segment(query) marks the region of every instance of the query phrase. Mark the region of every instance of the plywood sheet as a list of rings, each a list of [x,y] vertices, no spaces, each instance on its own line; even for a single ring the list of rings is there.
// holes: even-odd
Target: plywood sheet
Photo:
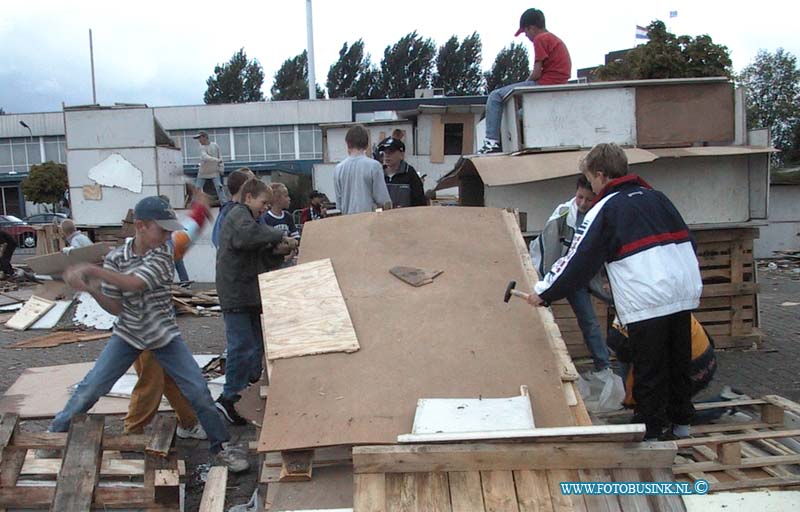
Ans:
[[[263,312],[264,342],[267,355],[270,360],[334,352],[354,352],[360,347],[330,259],[323,259],[259,275],[259,282]]]
[[[695,143],[733,143],[735,132],[733,83],[712,83],[710,84],[692,84],[666,85],[636,88],[636,130],[637,144],[641,147],[655,146],[688,145]]]
[[[325,219],[306,225],[300,257],[301,263],[330,257],[359,341],[361,349],[351,354],[337,353],[275,360],[259,450],[274,451],[344,444],[395,444],[398,435],[410,432],[418,398],[500,398],[518,395],[521,384],[528,386],[537,427],[571,426],[575,421],[565,401],[558,368],[539,315],[523,301],[503,302],[502,297],[509,279],[524,282],[524,271],[504,216],[511,215],[500,209],[419,207]],[[390,274],[388,269],[412,261],[420,267],[444,270],[433,285],[413,289]]]
[[[10,328],[17,330],[25,330],[47,314],[56,304],[55,302],[35,296],[32,296],[25,304],[5,325]]]
[[[52,418],[62,410],[70,396],[69,388],[79,383],[95,363],[89,362],[46,367],[30,368],[25,370],[16,381],[0,399],[0,412],[15,412],[23,419],[31,419]],[[128,410],[129,399],[102,397],[89,412],[93,414],[126,414]],[[172,410],[167,406],[163,406],[158,410],[165,411]]]

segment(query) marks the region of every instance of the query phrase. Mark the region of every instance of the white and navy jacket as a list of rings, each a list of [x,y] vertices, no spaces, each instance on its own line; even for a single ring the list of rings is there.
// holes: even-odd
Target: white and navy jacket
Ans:
[[[534,290],[546,304],[563,298],[576,288],[586,285],[605,263],[619,319],[624,325],[697,308],[702,290],[702,283],[694,246],[687,227],[678,211],[665,195],[653,189],[637,175],[628,175],[609,182],[598,195],[577,231],[567,254],[556,262],[542,280],[535,285]]]

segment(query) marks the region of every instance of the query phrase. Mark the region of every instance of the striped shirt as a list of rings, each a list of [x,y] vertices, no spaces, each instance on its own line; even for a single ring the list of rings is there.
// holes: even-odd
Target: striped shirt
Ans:
[[[122,310],[114,324],[114,333],[134,347],[141,350],[160,348],[167,345],[180,334],[174,315],[170,286],[174,273],[174,264],[172,250],[167,243],[149,251],[143,256],[135,255],[133,248],[133,238],[128,238],[123,245],[112,250],[105,258],[104,268],[118,273],[134,275],[146,283],[145,289],[137,292],[122,291],[118,287],[102,282],[102,290],[105,296],[122,301]]]

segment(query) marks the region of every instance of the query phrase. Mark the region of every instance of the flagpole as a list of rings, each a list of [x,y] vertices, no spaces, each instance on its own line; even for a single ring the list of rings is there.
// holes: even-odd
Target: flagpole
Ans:
[[[89,29],[90,56],[92,86],[93,104],[97,104],[96,96],[95,73],[93,51],[93,46],[92,29]]]

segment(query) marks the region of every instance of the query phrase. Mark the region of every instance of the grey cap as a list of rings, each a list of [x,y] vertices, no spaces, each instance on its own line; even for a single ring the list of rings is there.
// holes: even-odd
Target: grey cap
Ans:
[[[198,139],[203,136],[208,137],[208,135],[206,131],[202,131],[202,130],[197,133],[197,134],[193,136],[194,139]]]
[[[134,209],[134,219],[143,221],[148,220],[154,221],[162,228],[167,231],[180,231],[186,228],[178,221],[174,211],[170,208],[169,204],[162,199],[156,196],[150,196],[144,198],[137,203]]]

